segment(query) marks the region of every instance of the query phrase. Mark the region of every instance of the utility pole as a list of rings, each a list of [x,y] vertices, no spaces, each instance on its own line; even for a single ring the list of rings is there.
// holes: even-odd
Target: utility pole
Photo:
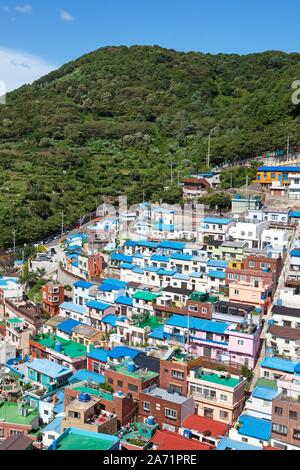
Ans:
[[[16,230],[14,229],[12,233],[13,235],[13,251],[15,255],[16,249]]]
[[[180,174],[183,172],[181,171],[176,172],[178,173],[178,178],[177,183],[178,181],[178,187],[180,187]]]
[[[289,136],[287,139],[287,161],[289,160],[290,146],[290,141],[291,137]]]
[[[171,176],[171,187],[173,184],[173,159],[171,158],[170,162]]]
[[[61,215],[62,216],[61,223],[61,237],[63,237],[64,233],[64,213],[62,210]]]

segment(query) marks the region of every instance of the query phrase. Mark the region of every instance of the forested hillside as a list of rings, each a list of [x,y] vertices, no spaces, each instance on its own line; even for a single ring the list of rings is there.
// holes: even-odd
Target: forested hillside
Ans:
[[[30,242],[60,227],[61,210],[65,212],[66,223],[70,223],[100,203],[105,195],[113,199],[120,194],[128,194],[130,204],[141,200],[144,188],[146,198],[154,200],[162,198],[167,202],[177,202],[181,193],[177,186],[177,176],[204,169],[208,135],[212,128],[212,163],[254,155],[265,150],[284,147],[287,135],[292,136],[292,144],[300,145],[300,107],[293,105],[291,99],[293,81],[300,78],[300,55],[270,52],[245,56],[219,54],[182,53],[157,47],[130,47],[107,47],[86,55],[35,82],[32,86],[25,86],[9,95],[6,106],[0,106],[0,246],[11,246],[12,228],[16,229],[18,243]],[[174,186],[166,193],[163,188],[170,185],[170,160],[174,161]]]

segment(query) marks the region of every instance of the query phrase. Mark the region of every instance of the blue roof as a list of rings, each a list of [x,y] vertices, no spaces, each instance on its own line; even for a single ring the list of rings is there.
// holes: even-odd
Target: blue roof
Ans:
[[[157,273],[160,275],[165,276],[173,276],[175,275],[177,271],[175,270],[171,271],[171,270],[160,269]]]
[[[128,256],[123,254],[117,253],[113,253],[111,256],[111,260],[114,261],[120,261],[128,263],[131,263],[132,261],[132,256]]]
[[[233,450],[248,451],[246,450],[253,451],[262,450],[261,447],[258,447],[244,443],[245,442],[236,441],[227,437],[223,437],[218,444],[215,449],[215,450],[219,451],[224,450]]]
[[[300,172],[300,167],[298,166],[260,166],[257,171],[282,172],[289,173]]]
[[[112,286],[112,290],[117,290],[125,288],[127,286],[127,282],[112,278],[106,278],[105,280],[104,278],[103,284],[107,285]]]
[[[265,357],[261,363],[260,362],[260,367],[263,367],[278,370],[289,373],[294,373],[295,366],[298,364],[289,360],[276,357]]]
[[[170,259],[169,257],[163,255],[155,254],[151,256],[151,261],[155,261],[168,263]]]
[[[277,388],[265,387],[260,386],[256,386],[253,391],[251,395],[255,398],[262,399],[268,401],[272,401],[274,397],[278,394],[278,392]]]
[[[157,272],[161,269],[159,267],[149,266],[145,266],[144,269],[144,271],[151,272]]]
[[[72,319],[68,319],[64,321],[57,325],[57,329],[58,329],[63,332],[69,334],[71,334],[73,329],[77,326],[83,324],[83,323]]]
[[[93,301],[92,301],[91,300],[86,303],[87,307],[95,309],[101,311],[103,311],[107,309],[112,307],[112,305],[103,302]]]
[[[105,382],[105,378],[104,375],[103,375],[89,371],[85,369],[81,369],[83,370],[79,370],[69,379],[69,383],[73,384],[74,383],[83,381],[87,381],[92,382],[97,384],[101,384]]]
[[[300,249],[295,249],[290,252],[290,256],[295,257],[300,257]]]
[[[129,356],[132,360],[133,359],[141,353],[141,351],[128,347],[124,346],[116,346],[116,347],[111,350],[112,351],[107,351],[107,356],[114,359],[118,359]]]
[[[102,362],[107,362],[108,358],[118,359],[126,357],[131,357],[129,358],[133,359],[142,352],[139,352],[141,351],[125,346],[115,346],[111,351],[105,350],[101,348],[93,349],[89,354],[88,352],[88,357],[94,359],[98,360]]]
[[[211,259],[209,259],[207,265],[210,267],[215,267],[226,268],[228,266],[228,262],[226,261]]]
[[[165,338],[164,334],[163,325],[152,330],[151,333],[148,334],[149,337],[152,338],[160,340],[164,340]]]
[[[115,300],[116,305],[117,304],[125,305],[128,306],[132,306],[133,304],[133,299],[129,297],[125,296],[121,296],[119,297]]]
[[[156,230],[163,231],[168,231],[173,232],[175,230],[175,226],[172,224],[157,223],[152,227]]]
[[[178,253],[176,255],[176,253],[171,256],[171,259],[187,261],[192,261],[193,258],[192,255],[190,255]]]
[[[211,269],[208,273],[208,276],[214,278],[221,279],[225,279],[226,275],[226,273],[222,271],[212,270]]]
[[[265,441],[269,441],[271,434],[271,428],[272,424],[271,421],[254,417],[249,415],[241,415],[238,420],[241,425],[238,430],[238,434],[254,438]]]
[[[98,348],[94,349],[87,354],[87,357],[90,358],[95,359],[102,362],[107,362],[107,357],[108,351],[103,349],[104,348]]]
[[[205,217],[203,220],[204,223],[211,224],[227,225],[228,224],[232,221],[232,219],[226,218],[208,217]]]
[[[58,364],[54,362],[47,359],[35,359],[31,362],[27,362],[26,365],[29,369],[30,368],[47,376],[55,379],[72,373],[72,370],[64,366]]]
[[[118,317],[114,315],[110,314],[112,315],[108,315],[103,318],[102,319],[101,321],[106,324],[108,324],[114,327],[116,326],[117,321],[125,321],[123,320],[127,317]]]
[[[300,211],[290,211],[289,213],[289,217],[300,218]]]
[[[78,287],[83,289],[87,289],[93,286],[93,283],[88,282],[84,281],[80,281],[82,280],[76,282],[72,285],[75,287]]]
[[[42,431],[43,433],[46,432],[54,432],[60,435],[61,433],[61,422],[64,417],[57,417],[47,425]]]
[[[137,266],[135,266],[133,270],[133,272],[139,274],[143,274],[144,272],[145,271],[141,268]]]
[[[201,331],[211,332],[220,334],[224,334],[224,333],[230,325],[229,323],[219,322],[212,321],[193,317],[190,317],[189,321],[189,325],[190,329],[195,329]],[[166,325],[179,327],[186,328],[188,327],[188,317],[183,315],[173,315],[167,320]]]
[[[185,243],[183,242],[176,242],[165,240],[164,240],[160,242],[158,246],[160,248],[166,249],[177,250],[182,251],[185,247]]]
[[[137,242],[132,240],[129,240],[125,242],[124,245],[124,246],[133,247],[137,246]]]
[[[84,314],[86,310],[86,307],[69,302],[62,302],[64,303],[60,304],[60,309],[64,309],[67,310],[80,314]]]
[[[142,240],[135,242],[135,246],[139,246],[149,248],[157,248],[158,244],[155,242],[151,242],[147,240]]]

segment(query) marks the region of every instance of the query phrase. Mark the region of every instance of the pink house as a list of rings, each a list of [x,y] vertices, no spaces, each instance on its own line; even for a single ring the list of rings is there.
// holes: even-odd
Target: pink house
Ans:
[[[195,318],[179,315],[173,315],[164,326],[164,336],[169,344],[180,345],[188,352],[195,355],[210,358],[227,363],[236,363],[241,365],[245,365],[252,369],[255,365],[258,354],[259,345],[260,331],[255,325],[248,326],[238,325]]]
[[[272,285],[265,286],[262,281],[259,282],[255,280],[251,282],[235,282],[229,285],[229,301],[253,305],[253,308],[260,307],[265,314],[271,304],[272,292]]]

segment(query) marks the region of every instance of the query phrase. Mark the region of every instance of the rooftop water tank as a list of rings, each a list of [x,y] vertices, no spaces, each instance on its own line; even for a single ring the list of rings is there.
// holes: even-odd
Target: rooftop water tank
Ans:
[[[257,313],[261,313],[262,312],[262,308],[260,307],[256,307],[255,310]]]
[[[118,397],[122,397],[123,396],[123,392],[122,391],[118,391],[117,394]]]
[[[55,351],[58,352],[62,352],[62,344],[60,342],[56,342],[54,348]]]
[[[184,429],[183,434],[184,437],[188,439],[191,439],[192,437],[192,431],[188,429]]]
[[[87,393],[81,393],[79,396],[79,401],[82,402],[89,402],[91,398],[91,396]]]
[[[150,427],[151,426],[155,425],[155,418],[153,416],[149,416],[147,419],[147,423]]]
[[[132,362],[128,363],[128,367],[127,365],[128,372],[133,373],[135,372],[136,368],[136,366],[134,362]]]

